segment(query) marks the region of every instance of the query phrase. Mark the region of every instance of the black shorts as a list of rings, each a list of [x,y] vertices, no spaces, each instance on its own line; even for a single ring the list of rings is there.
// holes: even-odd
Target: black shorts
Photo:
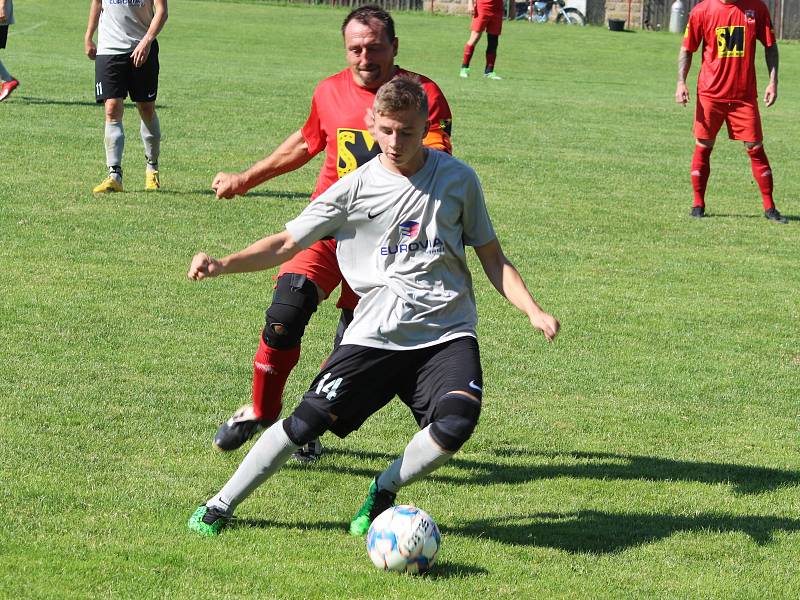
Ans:
[[[388,403],[396,394],[410,408],[420,428],[427,426],[433,418],[438,400],[448,392],[461,391],[481,399],[483,385],[478,343],[474,337],[463,337],[422,349],[396,351],[353,345],[343,345],[336,348],[303,397],[305,403],[322,414],[325,421],[329,421],[329,413],[337,417],[328,429],[342,438],[360,427],[366,419]]]
[[[9,26],[5,25],[0,27],[0,49],[6,48],[8,34]]]
[[[157,95],[159,68],[157,41],[153,41],[147,60],[140,68],[134,68],[131,57],[131,53],[115,55],[97,55],[95,62],[95,72],[96,76],[95,91],[96,102],[101,103],[108,99],[130,97],[133,102],[146,102],[155,101]]]

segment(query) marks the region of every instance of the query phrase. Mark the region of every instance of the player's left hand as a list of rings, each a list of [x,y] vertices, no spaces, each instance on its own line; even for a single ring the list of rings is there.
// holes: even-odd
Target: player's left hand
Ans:
[[[204,253],[198,253],[194,255],[187,274],[188,278],[195,281],[217,276],[222,273],[222,266],[220,262]]]
[[[556,318],[549,314],[542,311],[530,317],[530,321],[532,326],[540,330],[544,335],[548,342],[552,342],[557,335],[560,328],[560,323]]]
[[[777,85],[771,83],[766,86],[764,97],[764,102],[767,107],[769,107],[773,105],[777,99]]]
[[[151,45],[149,41],[143,39],[137,46],[132,53],[131,56],[134,68],[139,68],[144,65],[149,55]]]

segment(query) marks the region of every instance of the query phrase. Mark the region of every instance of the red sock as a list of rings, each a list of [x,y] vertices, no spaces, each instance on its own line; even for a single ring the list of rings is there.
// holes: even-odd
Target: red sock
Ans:
[[[494,71],[494,67],[496,59],[496,53],[490,53],[486,52],[486,63],[485,72],[488,73]]]
[[[754,178],[760,189],[762,196],[762,203],[765,211],[775,207],[772,195],[773,193],[773,177],[769,162],[764,149],[763,145],[753,148],[747,148],[747,153],[750,155],[752,172]]]
[[[467,43],[464,48],[464,52],[463,56],[462,67],[469,67],[475,48],[475,46],[471,46]]]
[[[292,370],[299,360],[301,345],[287,350],[279,350],[268,346],[260,335],[259,347],[254,359],[253,390],[253,406],[256,417],[261,420],[272,421],[278,419],[282,406],[282,395],[285,384]]]
[[[710,157],[713,147],[707,147],[696,143],[691,165],[691,178],[694,195],[693,207],[705,207],[704,199],[707,183],[710,173]]]

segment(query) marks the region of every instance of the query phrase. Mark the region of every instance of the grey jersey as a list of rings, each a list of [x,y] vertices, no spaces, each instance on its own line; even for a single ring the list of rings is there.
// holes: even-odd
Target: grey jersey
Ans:
[[[15,20],[13,14],[13,4],[12,0],[7,0],[6,5],[6,22],[0,22],[0,26],[5,26],[15,24]]]
[[[154,9],[153,0],[102,0],[102,10],[99,21],[97,51],[97,55],[111,55],[131,53],[141,41],[149,27],[154,15]]]
[[[428,149],[424,167],[410,178],[388,171],[377,157],[338,181],[308,205],[302,214],[287,224],[287,230],[299,245],[306,247],[322,237],[333,236],[337,241],[337,258],[343,275],[360,298],[353,321],[346,331],[342,343],[398,350],[421,348],[465,336],[476,336],[477,315],[470,272],[467,268],[465,246],[480,246],[491,242],[495,236],[477,176],[470,167],[442,152]]]

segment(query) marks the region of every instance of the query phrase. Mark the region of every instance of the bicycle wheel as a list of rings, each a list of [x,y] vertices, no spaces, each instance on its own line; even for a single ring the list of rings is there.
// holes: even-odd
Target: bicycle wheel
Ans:
[[[559,24],[566,24],[584,26],[586,21],[584,16],[577,8],[569,7],[564,9],[563,13],[558,14],[556,21]]]

